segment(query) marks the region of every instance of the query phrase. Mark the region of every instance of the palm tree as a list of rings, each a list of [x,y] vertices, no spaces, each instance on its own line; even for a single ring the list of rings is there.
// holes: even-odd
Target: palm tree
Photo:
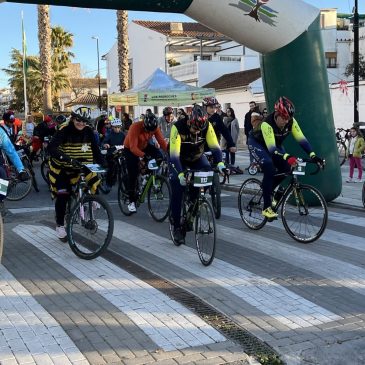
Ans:
[[[125,10],[117,10],[117,21],[118,43],[118,56],[119,78],[119,87],[121,92],[123,92],[129,88],[129,68],[128,55],[129,51],[128,28],[128,12]]]
[[[51,113],[53,108],[52,103],[52,67],[51,50],[52,52],[51,43],[51,30],[49,12],[49,5],[38,5],[38,36],[40,52],[40,62],[42,78],[43,92],[43,112],[46,114]]]
[[[64,30],[61,26],[56,26],[52,27],[51,36],[52,60],[52,64],[57,63],[61,65],[67,65],[71,63],[71,59],[76,55],[68,50],[73,47],[73,34]]]

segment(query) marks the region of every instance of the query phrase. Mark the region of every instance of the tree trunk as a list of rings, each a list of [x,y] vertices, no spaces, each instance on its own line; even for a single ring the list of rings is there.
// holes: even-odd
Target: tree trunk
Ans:
[[[51,30],[49,12],[49,5],[38,5],[38,34],[40,54],[40,60],[42,77],[43,89],[43,110],[44,114],[48,114],[52,113],[53,106],[52,105],[52,90],[51,86],[52,76],[51,49]]]
[[[128,28],[128,12],[125,10],[117,10],[117,21],[118,43],[118,56],[119,78],[119,83],[120,91],[123,92],[129,88],[129,64],[128,55],[129,51]]]

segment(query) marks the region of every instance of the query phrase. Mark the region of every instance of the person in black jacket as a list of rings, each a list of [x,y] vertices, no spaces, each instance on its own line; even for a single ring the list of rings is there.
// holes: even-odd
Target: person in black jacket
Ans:
[[[246,145],[248,145],[248,137],[250,132],[253,128],[252,124],[251,123],[251,115],[253,112],[257,112],[260,113],[255,101],[250,101],[249,106],[250,110],[245,114],[244,125],[244,132],[246,136]],[[251,154],[249,150],[250,161],[250,165],[252,163],[253,159]]]
[[[216,134],[219,143],[222,135],[227,142],[227,148],[231,153],[236,152],[236,148],[235,144],[232,139],[230,132],[226,126],[224,125],[223,120],[220,115],[215,112],[215,106],[219,103],[215,97],[206,97],[203,101],[203,105],[205,106],[208,120],[212,125]]]
[[[78,182],[80,171],[79,165],[96,162],[105,166],[105,161],[98,146],[92,128],[86,125],[89,121],[87,118],[72,112],[69,123],[60,128],[55,134],[48,145],[48,149],[50,156],[50,185],[52,197],[55,199],[56,227],[56,233],[58,238],[64,242],[67,238],[64,223],[66,208],[72,188]],[[92,192],[95,193],[100,181],[95,173],[90,172],[85,178]]]
[[[103,148],[107,150],[106,161],[107,159],[108,168],[106,176],[106,185],[104,186],[104,190],[106,194],[110,192],[115,182],[116,178],[115,167],[116,169],[116,163],[115,158],[113,154],[116,146],[122,146],[124,143],[125,135],[122,131],[123,124],[121,120],[115,117],[111,122],[112,132],[103,140]]]

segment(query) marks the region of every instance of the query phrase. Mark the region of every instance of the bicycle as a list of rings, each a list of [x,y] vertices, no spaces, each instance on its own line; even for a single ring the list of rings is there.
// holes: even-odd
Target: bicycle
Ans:
[[[298,166],[287,173],[281,173],[274,176],[292,176],[289,184],[284,188],[283,193],[277,202],[273,204],[272,208],[274,212],[278,212],[281,206],[280,214],[286,232],[295,240],[302,243],[309,243],[318,239],[323,233],[326,227],[328,219],[328,210],[326,201],[320,191],[310,185],[304,184],[298,181],[298,175],[305,175],[305,168],[307,163],[315,163],[309,159],[298,159]],[[263,198],[262,185],[261,181],[254,178],[250,178],[244,181],[239,191],[238,200],[238,207],[240,214],[242,220],[247,227],[254,230],[259,230],[265,225],[268,219],[261,214],[263,209]],[[317,164],[317,169],[309,175],[314,175],[319,172],[320,168]]]
[[[348,156],[347,151],[347,144],[350,137],[350,129],[337,128],[335,133],[336,137],[336,146],[337,144],[338,157],[340,165],[341,166],[344,164]]]
[[[194,231],[196,247],[200,261],[205,266],[209,266],[214,260],[216,248],[216,228],[215,215],[211,205],[205,196],[205,188],[213,185],[214,171],[186,170],[184,173],[187,183],[182,202],[181,228],[184,234],[190,231]],[[179,243],[175,241],[173,236],[174,226],[170,216],[169,223],[169,228],[171,239],[176,246],[179,246]],[[193,194],[193,189],[199,188],[199,195]]]
[[[14,165],[10,163],[8,158],[4,151],[1,151],[4,164],[3,165],[6,175],[6,179],[8,182],[8,187],[6,199],[12,201],[17,201],[22,199],[26,197],[31,191],[32,185],[31,173],[26,169],[29,179],[23,181],[18,178],[18,174]],[[23,152],[18,152],[19,155]]]
[[[148,209],[151,216],[156,222],[163,222],[168,217],[170,209],[171,189],[168,179],[164,176],[157,174],[159,167],[157,161],[154,159],[150,159],[147,164],[147,168],[143,168],[143,172],[139,174],[137,188],[138,198],[136,202],[137,207],[144,203],[147,196]],[[128,173],[124,155],[122,155],[121,166],[121,172],[119,180],[118,195],[118,204],[121,211],[124,215],[129,216],[133,214],[128,209],[129,200],[128,187]]]
[[[24,149],[21,149],[17,151],[18,155],[22,162],[24,167],[30,174],[32,185],[35,191],[38,192],[39,192],[39,190],[33,167],[33,166],[30,159],[28,155]]]
[[[88,164],[84,165],[80,164],[80,177],[77,184],[73,187],[69,201],[66,210],[66,215],[65,219],[66,223],[67,240],[72,251],[79,257],[86,260],[91,260],[101,255],[107,248],[111,241],[114,229],[114,220],[111,208],[104,198],[99,195],[93,195],[90,190],[87,184],[86,177],[90,172],[99,172],[103,171],[99,165]]]

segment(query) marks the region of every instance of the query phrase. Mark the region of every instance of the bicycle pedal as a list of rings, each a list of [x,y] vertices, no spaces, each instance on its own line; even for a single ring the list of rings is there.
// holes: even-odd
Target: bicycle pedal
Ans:
[[[269,222],[273,222],[273,221],[278,219],[278,217],[274,217],[276,218],[267,218],[268,223]]]

